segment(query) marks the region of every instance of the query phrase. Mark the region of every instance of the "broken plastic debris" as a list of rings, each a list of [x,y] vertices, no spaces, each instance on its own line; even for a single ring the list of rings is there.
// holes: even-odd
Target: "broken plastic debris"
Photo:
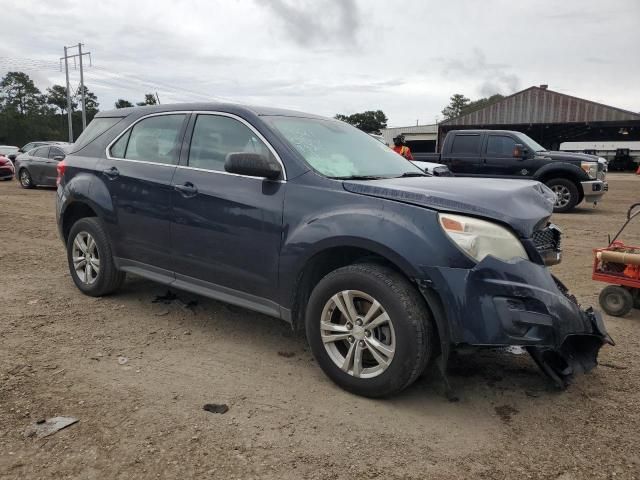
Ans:
[[[39,420],[28,427],[24,434],[25,437],[30,437],[43,438],[53,434],[79,421],[78,419],[71,417],[53,417],[45,420]]]
[[[127,363],[128,362],[128,358],[124,356],[119,356],[118,359],[118,363],[119,365],[123,365]]]
[[[229,409],[228,405],[224,404],[205,404],[203,407],[204,410],[213,413],[223,414],[227,412]]]
[[[516,355],[519,355],[527,353],[527,352],[523,347],[519,346],[506,346],[504,350],[509,353]]]

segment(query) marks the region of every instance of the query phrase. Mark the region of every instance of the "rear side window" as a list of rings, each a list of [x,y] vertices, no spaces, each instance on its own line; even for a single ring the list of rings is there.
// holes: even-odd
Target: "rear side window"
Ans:
[[[30,153],[30,155],[34,157],[38,157],[47,158],[48,156],[49,146],[37,148]]]
[[[214,115],[199,115],[194,128],[190,148],[188,165],[192,167],[218,171],[224,171],[224,166],[227,154],[244,152],[257,153],[265,155],[271,155],[270,151],[252,130],[238,120],[224,116]]]
[[[99,117],[92,120],[87,127],[73,144],[73,149],[75,152],[91,142],[110,128],[122,119],[122,117]]]
[[[171,114],[146,118],[137,123],[113,144],[110,150],[111,157],[167,164],[177,164],[180,147],[180,135],[186,114]]]
[[[455,135],[453,143],[451,150],[451,153],[456,154],[479,154],[480,150],[480,143],[481,139],[480,135],[474,134],[476,135]]]
[[[487,150],[487,154],[491,155],[504,156],[512,156],[516,141],[512,138],[508,136],[502,136],[492,135],[488,137]]]
[[[59,156],[65,156],[64,152],[60,149],[55,147],[51,147],[49,153],[48,158],[52,159]]]

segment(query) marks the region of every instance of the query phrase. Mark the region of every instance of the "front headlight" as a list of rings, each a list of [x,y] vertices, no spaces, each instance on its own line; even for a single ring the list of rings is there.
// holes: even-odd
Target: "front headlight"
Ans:
[[[597,178],[598,166],[597,162],[581,162],[581,167],[583,171],[585,171],[589,177],[590,178],[595,179]]]
[[[489,254],[506,261],[516,257],[529,259],[522,244],[515,235],[505,228],[495,223],[471,217],[449,214],[440,214],[439,219],[441,226],[450,239],[465,253],[479,262]]]

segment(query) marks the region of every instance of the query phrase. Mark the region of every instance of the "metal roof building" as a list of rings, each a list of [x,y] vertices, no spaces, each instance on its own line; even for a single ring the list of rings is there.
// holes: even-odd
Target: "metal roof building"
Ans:
[[[545,84],[528,88],[478,110],[439,123],[438,136],[440,143],[448,131],[455,129],[483,128],[494,129],[516,130],[527,134],[547,148],[558,150],[560,143],[568,141],[627,141],[640,140],[640,114],[549,90]]]
[[[436,143],[438,132],[438,124],[432,124],[430,125],[421,125],[402,127],[395,127],[382,129],[381,132],[387,145],[392,145],[393,138],[399,135],[403,135],[408,146],[415,152],[434,152],[436,147]]]

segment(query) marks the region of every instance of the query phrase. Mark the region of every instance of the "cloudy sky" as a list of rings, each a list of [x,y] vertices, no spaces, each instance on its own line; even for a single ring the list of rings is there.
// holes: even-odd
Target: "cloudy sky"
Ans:
[[[86,69],[85,84],[98,95],[102,110],[111,108],[117,97],[140,102],[146,92],[157,91],[162,102],[218,100],[292,108],[330,116],[380,108],[389,116],[389,126],[433,123],[453,93],[462,93],[473,99],[497,93],[508,94],[532,85],[549,84],[549,89],[640,112],[640,0],[566,0],[562,1],[464,0],[441,1],[423,0],[69,0],[30,1],[0,0],[3,21],[0,48],[0,76],[11,70],[27,71],[41,89],[65,80],[58,67],[63,46],[81,41],[92,54],[93,66]],[[72,89],[79,83],[79,72],[71,69]]]

